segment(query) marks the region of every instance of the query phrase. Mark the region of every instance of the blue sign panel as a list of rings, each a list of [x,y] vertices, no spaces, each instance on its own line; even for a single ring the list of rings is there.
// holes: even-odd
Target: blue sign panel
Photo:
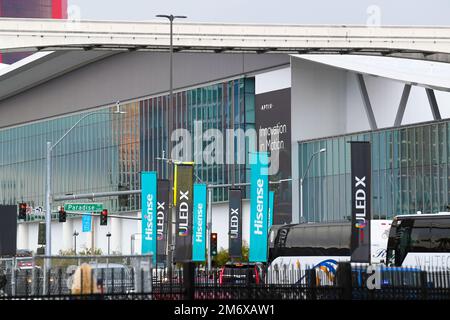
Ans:
[[[250,229],[250,236],[249,259],[250,262],[267,262],[267,250],[268,218],[269,191],[268,170],[269,159],[267,152],[261,152],[259,153],[250,153],[251,179],[251,192],[250,190],[251,200]]]
[[[275,195],[273,191],[270,191],[269,194],[269,200],[268,217],[268,229],[270,229],[273,224],[273,220],[274,200],[274,195]]]
[[[92,220],[92,216],[90,214],[86,214],[82,216],[82,232],[91,232]]]
[[[206,221],[207,199],[207,188],[206,184],[194,184],[194,195],[193,218],[193,246],[192,261],[205,261],[206,253]]]
[[[153,263],[156,264],[157,252],[157,225],[156,227],[157,219],[156,211],[157,193],[157,172],[141,172],[141,196],[142,206],[141,204],[142,212],[142,254],[146,254],[153,253]]]

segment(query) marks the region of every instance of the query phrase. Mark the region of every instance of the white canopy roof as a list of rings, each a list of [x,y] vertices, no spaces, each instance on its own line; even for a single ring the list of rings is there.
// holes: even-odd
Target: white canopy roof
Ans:
[[[428,88],[444,91],[450,91],[450,64],[446,63],[418,60],[388,57],[384,57],[357,55],[339,55],[317,54],[306,54],[304,55],[291,55],[294,57],[335,67],[363,74],[382,77]]]

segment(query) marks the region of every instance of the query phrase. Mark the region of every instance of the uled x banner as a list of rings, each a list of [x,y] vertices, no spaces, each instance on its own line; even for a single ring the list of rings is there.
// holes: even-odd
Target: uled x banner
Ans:
[[[153,253],[153,263],[156,264],[157,252],[157,232],[156,228],[157,220],[156,208],[157,200],[157,172],[141,172],[141,196],[142,206],[141,204],[142,212],[142,254],[146,254]]]
[[[184,163],[175,165],[174,188],[174,200],[176,204],[176,216],[175,239],[175,245],[174,262],[187,262],[192,260],[192,241],[193,219],[193,163]]]
[[[203,262],[206,258],[206,221],[207,199],[207,184],[194,184],[194,189],[193,224],[193,236],[192,234],[193,250],[192,261]]]
[[[230,188],[229,191],[229,254],[231,258],[242,258],[242,193],[241,189]]]
[[[166,264],[166,259],[167,257],[166,252],[168,241],[168,228],[169,206],[169,199],[170,185],[169,180],[158,180],[157,197],[157,236],[157,262]]]
[[[268,163],[269,161],[267,152],[250,153],[251,179],[251,192],[250,190],[251,200],[250,229],[250,236],[249,259],[250,262],[267,262],[267,245],[268,223],[269,184],[268,175]]]
[[[370,253],[370,238],[371,202],[371,151],[369,142],[351,142],[351,168],[352,214],[351,245],[351,262],[370,263],[371,254]]]

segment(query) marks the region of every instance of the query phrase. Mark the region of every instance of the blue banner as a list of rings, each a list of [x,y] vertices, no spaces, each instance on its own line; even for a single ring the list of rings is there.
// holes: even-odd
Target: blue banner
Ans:
[[[153,253],[153,263],[156,264],[157,252],[157,217],[156,213],[157,205],[157,172],[141,172],[141,196],[142,206],[141,204],[142,212],[142,254],[146,254]]]
[[[267,250],[268,218],[269,191],[268,170],[269,158],[266,152],[250,153],[251,181],[251,189],[250,193],[251,199],[250,230],[250,236],[249,259],[250,262],[267,262]]]
[[[82,232],[91,232],[92,220],[92,216],[88,213],[82,216]]]
[[[206,223],[207,201],[207,184],[194,184],[194,195],[193,218],[193,246],[192,261],[205,261],[206,255]]]
[[[275,195],[273,191],[270,191],[269,194],[269,200],[268,217],[268,230],[270,229],[273,224],[274,206],[274,195]]]

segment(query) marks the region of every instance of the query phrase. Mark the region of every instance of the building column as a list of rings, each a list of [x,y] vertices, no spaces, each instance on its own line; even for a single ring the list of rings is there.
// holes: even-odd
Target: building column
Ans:
[[[73,225],[73,220],[69,218],[69,220],[68,218],[64,224],[63,222],[62,231],[63,238],[62,241],[62,250],[66,251],[74,248],[73,234],[74,230]]]
[[[111,236],[110,243],[111,241],[111,246],[110,251],[111,249],[111,254],[114,252],[118,252],[122,253],[122,221],[121,219],[113,218],[114,219],[110,219],[111,223]]]
[[[29,232],[28,224],[26,223],[21,223],[17,225],[17,249],[30,249],[28,232]]]

